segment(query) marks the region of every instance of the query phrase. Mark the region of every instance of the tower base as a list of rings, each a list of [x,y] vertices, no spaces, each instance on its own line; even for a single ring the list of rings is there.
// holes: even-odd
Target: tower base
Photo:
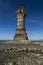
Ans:
[[[27,34],[25,29],[16,29],[16,31],[13,41],[20,42],[24,42],[28,40]]]

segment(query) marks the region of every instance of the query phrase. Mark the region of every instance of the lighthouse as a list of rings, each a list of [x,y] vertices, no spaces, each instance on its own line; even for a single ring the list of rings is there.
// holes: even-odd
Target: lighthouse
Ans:
[[[23,4],[19,4],[18,7],[17,12],[16,10],[17,21],[17,25],[16,32],[14,36],[14,39],[12,40],[28,40],[27,34],[26,31],[25,24],[26,12]]]

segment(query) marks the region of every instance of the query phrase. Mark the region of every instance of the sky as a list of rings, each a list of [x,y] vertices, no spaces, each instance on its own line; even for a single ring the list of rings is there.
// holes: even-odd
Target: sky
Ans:
[[[26,30],[29,40],[43,40],[43,0],[0,0],[0,40],[12,40],[14,37],[16,30],[16,25],[17,27],[16,23],[17,25],[16,11],[18,9],[17,4],[24,4],[25,6],[25,8],[27,16],[25,22],[25,26]]]

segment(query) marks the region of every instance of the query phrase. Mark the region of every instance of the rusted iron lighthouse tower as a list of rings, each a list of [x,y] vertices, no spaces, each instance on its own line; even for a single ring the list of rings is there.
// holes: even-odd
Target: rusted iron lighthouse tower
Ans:
[[[18,6],[18,10],[16,11],[17,19],[17,25],[16,32],[14,38],[14,40],[28,40],[28,39],[25,27],[25,23],[26,13],[24,7],[24,5],[23,4],[19,4]]]

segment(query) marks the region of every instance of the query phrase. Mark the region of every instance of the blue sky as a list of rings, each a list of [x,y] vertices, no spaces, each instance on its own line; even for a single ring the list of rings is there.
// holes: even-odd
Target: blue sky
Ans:
[[[25,22],[26,29],[28,37],[30,40],[43,40],[43,0],[0,0],[0,40],[12,40],[15,34],[16,30],[16,25],[17,21],[16,16],[17,4],[19,4],[23,3],[25,6],[25,8],[27,15]]]

